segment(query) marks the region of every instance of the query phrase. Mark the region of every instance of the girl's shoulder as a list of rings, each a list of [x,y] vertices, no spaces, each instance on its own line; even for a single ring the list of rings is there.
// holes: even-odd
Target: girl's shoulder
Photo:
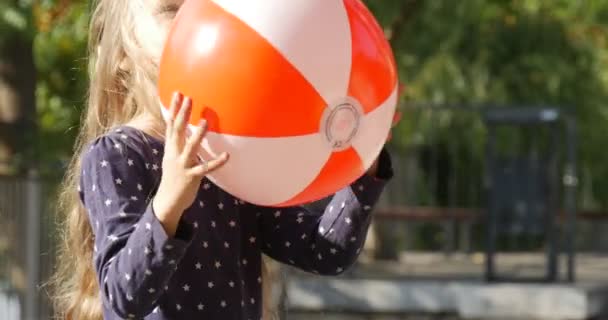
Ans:
[[[155,138],[136,128],[127,126],[119,126],[98,137],[92,141],[84,148],[81,158],[84,166],[87,163],[98,163],[103,164],[107,162],[121,162],[130,167],[138,165],[145,166],[147,170],[151,167],[156,167],[160,165],[162,155],[163,143]]]

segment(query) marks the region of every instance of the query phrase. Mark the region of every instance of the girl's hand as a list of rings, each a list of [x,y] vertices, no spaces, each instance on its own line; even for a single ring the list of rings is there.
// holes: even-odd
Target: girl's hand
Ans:
[[[163,171],[161,181],[157,192],[152,204],[155,213],[168,235],[174,235],[183,212],[192,205],[199,189],[201,181],[205,175],[216,170],[225,164],[228,159],[228,153],[223,153],[215,159],[207,161],[201,161],[197,154],[197,150],[206,132],[206,123],[204,119],[189,138],[187,137],[186,130],[192,107],[192,100],[177,92],[173,97],[170,109],[170,116],[166,124],[165,146],[162,164]]]

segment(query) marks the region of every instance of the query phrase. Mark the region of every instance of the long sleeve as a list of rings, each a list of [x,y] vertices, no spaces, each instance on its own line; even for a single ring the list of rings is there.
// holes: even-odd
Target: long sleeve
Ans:
[[[152,311],[156,302],[161,295],[189,244],[193,231],[186,225],[181,226],[176,236],[169,238],[154,213],[150,204],[155,187],[155,174],[158,170],[160,159],[149,159],[142,151],[130,146],[126,136],[106,136],[96,140],[82,158],[82,173],[80,188],[81,199],[87,211],[95,239],[94,256],[94,263],[102,293],[103,302],[119,316],[123,318],[141,318]]]
[[[323,275],[334,275],[342,273],[352,265],[356,260],[364,243],[371,220],[371,213],[390,177],[379,179],[365,174],[352,184],[335,194],[324,208],[314,208],[314,206],[299,206],[279,209],[254,207],[259,216],[258,220],[262,241],[262,249],[265,254],[277,260],[303,270]]]

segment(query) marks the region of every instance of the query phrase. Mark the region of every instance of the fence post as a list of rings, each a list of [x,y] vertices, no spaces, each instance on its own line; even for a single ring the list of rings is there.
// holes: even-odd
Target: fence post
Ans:
[[[24,309],[24,319],[29,320],[38,319],[39,302],[38,287],[39,282],[40,254],[40,227],[41,197],[41,187],[39,177],[34,169],[28,173],[26,189],[26,239],[25,243],[26,257],[26,263],[27,285],[25,294]]]

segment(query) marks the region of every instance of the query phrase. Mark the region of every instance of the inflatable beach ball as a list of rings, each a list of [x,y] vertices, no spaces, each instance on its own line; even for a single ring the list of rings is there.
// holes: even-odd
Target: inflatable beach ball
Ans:
[[[207,177],[221,188],[244,201],[259,205],[281,207],[312,202],[333,194],[361,177],[377,157],[388,136],[396,106],[398,83],[393,53],[377,21],[360,0],[188,0],[183,4],[168,35],[160,66],[159,91],[163,112],[166,117],[173,92],[178,91],[194,99],[190,125],[198,124],[201,116],[208,120],[208,132],[201,148],[201,155],[205,160],[227,150],[231,157],[227,164]]]

